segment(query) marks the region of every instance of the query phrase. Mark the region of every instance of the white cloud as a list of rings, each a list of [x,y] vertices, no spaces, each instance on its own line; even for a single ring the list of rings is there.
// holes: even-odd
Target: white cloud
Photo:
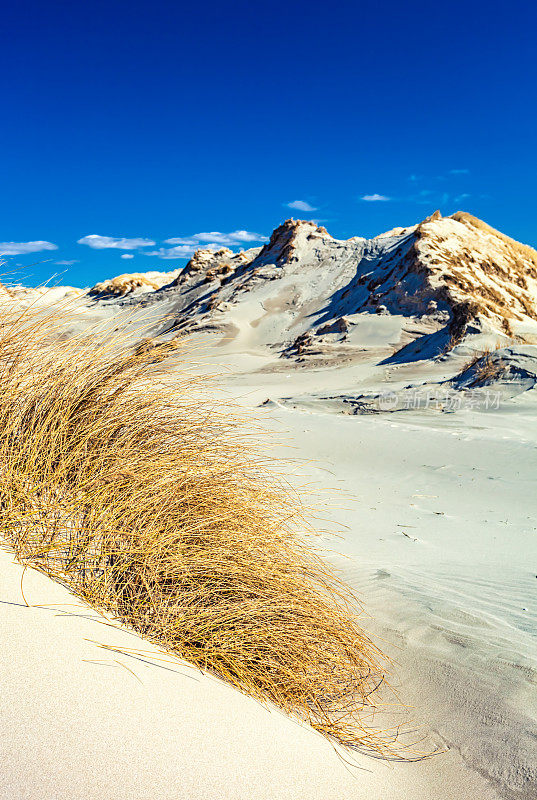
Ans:
[[[180,239],[168,239],[166,243],[180,242],[184,243],[169,248],[161,247],[157,250],[147,251],[143,251],[144,255],[157,257],[163,259],[190,258],[200,246],[204,249],[215,250],[221,249],[224,244],[237,244],[236,241],[221,241],[204,242]]]
[[[116,249],[129,250],[141,247],[153,246],[156,244],[153,240],[141,238],[119,238],[90,234],[79,239],[77,243],[86,245],[94,249]]]
[[[380,202],[378,201],[384,202],[389,201],[391,198],[387,196],[376,193],[374,194],[361,196],[361,201],[372,202]]]
[[[463,169],[452,169],[450,170],[450,174],[455,175],[464,175],[469,174],[470,170],[465,168]]]
[[[173,237],[166,240],[165,241],[166,244],[186,246],[199,246],[200,240],[193,237]]]
[[[0,255],[17,255],[42,251],[47,250],[56,250],[58,249],[57,245],[47,241],[30,241],[28,242],[6,242],[0,243]]]
[[[60,260],[53,262],[57,265],[64,266],[70,266],[76,263],[79,263],[79,260],[75,259],[71,260]]]
[[[470,197],[470,194],[468,193],[463,193],[454,198],[454,202],[458,203]]]
[[[181,245],[169,248],[162,247],[157,250],[148,251],[144,251],[144,255],[157,257],[163,259],[190,258],[199,246],[199,242],[192,245]],[[218,249],[220,245],[207,245],[208,249]]]
[[[195,234],[189,237],[175,237],[165,240],[165,244],[188,246],[199,246],[200,243],[211,243],[212,245],[231,246],[247,242],[262,242],[267,241],[267,237],[257,233],[244,230],[238,230],[230,233],[223,233],[218,231],[204,232]]]
[[[125,259],[133,259],[134,257],[134,255],[133,254],[125,253],[123,254],[121,254],[120,258]]]
[[[307,202],[302,200],[294,200],[296,201],[289,202],[285,204],[287,207],[301,211],[306,212],[312,212],[318,209],[312,206]]]

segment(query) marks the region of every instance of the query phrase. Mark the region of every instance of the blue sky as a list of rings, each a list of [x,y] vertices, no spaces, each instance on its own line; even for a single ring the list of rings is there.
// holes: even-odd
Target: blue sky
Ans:
[[[241,247],[256,244],[287,216],[319,219],[336,237],[372,236],[396,225],[412,224],[438,208],[446,215],[462,207],[518,239],[537,246],[537,125],[535,36],[537,9],[528,0],[495,6],[487,2],[311,2],[160,2],[25,2],[3,6],[2,85],[0,250],[6,252],[8,267],[35,284],[59,272],[63,283],[86,286],[124,271],[170,270],[180,266],[195,247],[208,243]]]

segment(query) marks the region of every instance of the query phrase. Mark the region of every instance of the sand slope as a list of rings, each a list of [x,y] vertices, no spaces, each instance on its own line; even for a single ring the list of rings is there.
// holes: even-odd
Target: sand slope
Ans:
[[[182,663],[167,659],[132,633],[100,624],[104,620],[81,605],[63,588],[33,570],[25,571],[23,586],[29,609],[21,596],[22,569],[4,551],[0,555],[0,626],[2,646],[0,664],[2,736],[0,740],[0,799],[9,800],[95,800],[111,796],[118,800],[191,799],[274,800],[279,797],[312,800],[431,798],[473,798],[487,800],[500,797],[485,780],[465,767],[456,751],[425,763],[390,766],[358,756],[358,768],[346,767],[327,741],[275,710],[270,711],[212,677],[202,675]],[[131,656],[98,647],[95,643],[142,652]]]

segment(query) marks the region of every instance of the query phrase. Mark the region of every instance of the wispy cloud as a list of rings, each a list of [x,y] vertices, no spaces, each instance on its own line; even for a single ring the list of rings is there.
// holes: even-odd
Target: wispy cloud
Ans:
[[[437,189],[423,189],[402,199],[407,202],[430,206],[433,205],[446,205],[450,199],[450,195],[446,192],[442,192]]]
[[[153,256],[164,259],[190,258],[198,248],[217,250],[223,247],[236,247],[245,243],[266,242],[268,237],[256,233],[245,231],[236,231],[231,233],[213,232],[195,234],[190,237],[174,237],[164,241],[173,247],[161,247],[157,250],[143,251],[144,255]]]
[[[46,241],[31,241],[27,242],[4,242],[0,243],[0,255],[5,255],[9,256],[14,255],[18,255],[43,251],[48,250],[57,250],[58,248],[56,244]]]
[[[464,192],[457,195],[445,191],[424,189],[414,194],[412,194],[404,198],[405,201],[422,205],[436,205],[443,208],[449,204],[458,204],[471,197],[470,193]]]
[[[156,257],[163,259],[167,259],[190,258],[199,247],[199,243],[194,243],[189,245],[187,244],[180,245],[168,248],[160,247],[159,249],[150,251],[144,251],[144,255]],[[217,250],[221,245],[207,245],[207,249],[212,249]]]
[[[134,255],[129,253],[123,253],[125,254],[121,254],[120,258],[125,259],[133,259],[134,257]]]
[[[312,212],[318,210],[317,207],[313,207],[312,205],[305,201],[301,200],[297,200],[285,203],[284,205],[289,208],[305,212]]]
[[[360,198],[362,201],[371,202],[386,202],[391,200],[391,198],[387,196],[376,193],[368,195],[365,195]]]
[[[198,248],[217,250],[223,247],[235,247],[248,244],[267,242],[267,237],[261,234],[244,230],[237,230],[227,233],[218,231],[202,232],[182,237],[173,237],[165,240],[165,244],[173,246],[169,247],[161,247],[156,250],[144,251],[144,255],[153,256],[164,259],[190,258]]]
[[[411,183],[415,183],[425,179],[429,181],[445,181],[450,179],[450,177],[468,175],[470,174],[470,170],[466,168],[457,168],[453,169],[450,169],[445,172],[424,178],[422,174],[413,173],[407,177]]]
[[[239,230],[228,233],[216,231],[198,233],[187,237],[173,237],[165,240],[165,244],[177,245],[198,246],[202,243],[209,243],[214,245],[229,246],[250,242],[262,242],[267,241],[267,237],[261,234],[244,230]]]
[[[119,238],[90,234],[79,239],[77,243],[89,246],[94,249],[113,249],[130,250],[142,247],[153,246],[156,244],[153,240],[142,238]]]
[[[377,202],[408,203],[445,209],[451,205],[462,203],[472,195],[466,190],[470,177],[466,181],[467,176],[471,176],[471,170],[466,168],[456,168],[450,169],[446,168],[442,174],[427,176],[423,173],[415,172],[407,176],[407,187],[408,191],[387,196],[378,193],[363,195],[359,200],[367,202]]]
[[[73,259],[71,260],[60,260],[53,262],[57,265],[64,266],[70,266],[76,263],[80,263],[78,259]]]

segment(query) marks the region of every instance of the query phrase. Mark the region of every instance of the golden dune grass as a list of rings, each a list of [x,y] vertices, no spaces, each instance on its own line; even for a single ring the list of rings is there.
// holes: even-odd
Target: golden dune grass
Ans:
[[[202,669],[209,670],[255,698],[271,702],[309,722],[319,732],[346,746],[389,757],[398,752],[393,731],[382,733],[370,727],[379,685],[383,680],[381,655],[356,622],[356,600],[308,544],[298,501],[258,455],[232,413],[203,397],[198,383],[176,365],[173,380],[165,379],[157,366],[172,348],[130,347],[119,340],[91,333],[64,341],[52,340],[53,314],[44,319],[4,312],[0,327],[0,512],[2,533],[22,563],[35,566],[62,583],[94,607],[114,616],[150,640]]]
[[[461,376],[470,370],[474,370],[473,380],[471,386],[481,386],[493,380],[502,378],[509,368],[501,358],[494,358],[493,354],[506,345],[501,342],[497,342],[493,348],[489,347],[475,353],[464,365],[461,369],[457,377]]]

